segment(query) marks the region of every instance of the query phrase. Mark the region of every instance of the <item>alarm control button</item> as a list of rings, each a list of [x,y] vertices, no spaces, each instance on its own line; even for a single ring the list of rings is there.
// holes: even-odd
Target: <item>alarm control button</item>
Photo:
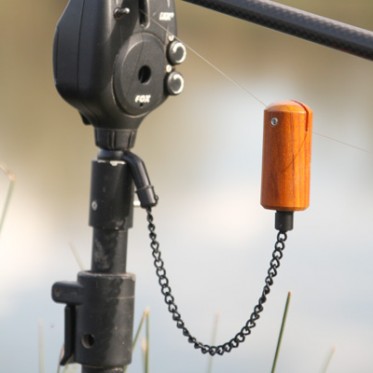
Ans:
[[[177,95],[181,94],[184,89],[184,85],[185,85],[183,76],[179,73],[175,71],[172,71],[166,78],[166,86],[167,90],[170,95]]]
[[[185,45],[179,41],[175,40],[169,44],[167,54],[169,62],[173,65],[177,65],[183,63],[185,60],[187,55],[187,51]]]

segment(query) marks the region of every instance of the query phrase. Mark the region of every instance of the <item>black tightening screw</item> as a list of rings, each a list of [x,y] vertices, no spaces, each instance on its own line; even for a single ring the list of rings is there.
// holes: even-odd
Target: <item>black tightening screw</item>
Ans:
[[[130,14],[130,9],[127,7],[123,8],[115,8],[114,13],[114,17],[116,20],[120,20],[121,19],[126,15]]]

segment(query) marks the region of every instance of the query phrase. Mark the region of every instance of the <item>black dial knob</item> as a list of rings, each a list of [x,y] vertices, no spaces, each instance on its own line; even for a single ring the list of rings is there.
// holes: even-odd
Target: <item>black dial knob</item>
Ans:
[[[184,86],[184,80],[183,76],[179,73],[175,71],[172,71],[166,78],[166,84],[167,90],[170,95],[178,95],[183,92]]]
[[[182,64],[185,60],[187,55],[187,51],[185,46],[184,45],[184,44],[177,40],[174,40],[169,44],[167,53],[169,62],[173,65]]]

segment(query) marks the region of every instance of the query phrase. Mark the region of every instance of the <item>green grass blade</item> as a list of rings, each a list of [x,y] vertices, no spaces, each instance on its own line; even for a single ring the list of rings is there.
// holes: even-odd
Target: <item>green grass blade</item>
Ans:
[[[147,310],[146,317],[146,341],[145,360],[145,364],[144,373],[149,373],[149,360],[150,342],[150,317],[149,310]]]
[[[132,350],[134,350],[137,344],[139,337],[140,334],[142,330],[144,323],[147,318],[149,313],[149,309],[146,309],[143,314],[136,332],[135,336],[133,340],[132,346]]]
[[[71,251],[77,263],[80,270],[83,271],[84,269],[83,261],[82,260],[74,244],[70,242],[69,245]]]
[[[142,316],[134,337],[132,345],[132,351],[135,349],[139,339],[140,334],[143,328],[145,322],[149,317],[149,309],[145,309]],[[124,368],[124,372],[122,373],[126,373],[127,371],[128,366],[125,366]]]
[[[64,349],[64,345],[63,345],[60,351],[60,355],[58,360],[57,369],[57,373],[61,373],[61,368],[60,361],[63,355]],[[63,372],[63,373],[65,372],[65,368]]]
[[[16,178],[12,171],[11,171],[2,165],[0,165],[0,171],[3,172],[8,179],[9,183],[6,196],[5,201],[3,208],[1,212],[0,221],[0,234],[1,234],[7,214],[9,207],[10,202],[13,192]]]
[[[220,320],[220,314],[218,313],[217,312],[214,318],[213,325],[213,327],[211,337],[211,345],[216,345],[217,335],[219,322]],[[209,355],[208,360],[207,373],[211,373],[212,372],[213,356]]]
[[[332,359],[335,353],[335,347],[333,347],[329,353],[326,359],[322,370],[320,371],[323,373],[327,373],[328,370]]]
[[[282,340],[285,328],[287,316],[289,308],[291,297],[291,292],[288,292],[287,298],[284,311],[280,330],[277,345],[273,363],[271,373],[275,373],[276,368]]]
[[[38,326],[38,339],[39,359],[39,373],[45,373],[45,353],[44,334],[44,326],[42,322],[43,321],[39,321]]]
[[[145,337],[142,340],[141,344],[141,348],[143,361],[144,373],[147,373],[148,368],[147,365],[147,357],[148,343]]]

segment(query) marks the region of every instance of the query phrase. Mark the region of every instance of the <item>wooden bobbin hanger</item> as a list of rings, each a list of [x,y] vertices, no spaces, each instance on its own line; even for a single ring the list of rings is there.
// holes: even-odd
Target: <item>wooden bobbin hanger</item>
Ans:
[[[310,162],[312,127],[312,111],[307,106],[295,101],[287,101],[271,105],[265,110],[264,119],[264,135],[261,203],[265,208],[276,210],[275,228],[279,231],[277,237],[262,291],[258,301],[248,319],[238,333],[225,343],[218,345],[204,344],[191,334],[178,310],[178,306],[173,295],[157,237],[152,210],[153,204],[142,203],[142,207],[146,208],[150,243],[159,284],[167,307],[177,327],[191,344],[204,354],[221,355],[228,353],[239,346],[252,331],[263,310],[282,259],[287,237],[287,232],[293,228],[293,213],[307,208],[309,204]],[[146,176],[146,180],[134,181],[138,190],[153,190]],[[144,195],[144,193],[140,193],[139,198]],[[158,198],[153,198],[155,203]],[[136,163],[132,163],[135,168]],[[145,173],[140,171],[140,175]]]
[[[293,212],[305,210],[309,206],[310,196],[310,173],[312,126],[312,110],[305,104],[295,101],[286,101],[272,104],[265,109],[264,118],[262,172],[261,205],[267,209],[276,210],[276,229],[283,230],[290,230],[293,226]]]

